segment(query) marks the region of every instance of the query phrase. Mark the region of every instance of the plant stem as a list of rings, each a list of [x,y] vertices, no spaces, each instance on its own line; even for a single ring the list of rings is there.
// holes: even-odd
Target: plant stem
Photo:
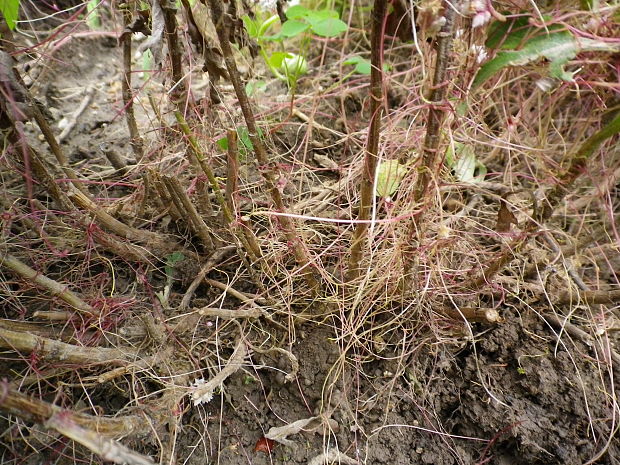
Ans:
[[[439,148],[441,127],[448,110],[444,101],[446,97],[449,81],[446,81],[446,74],[450,60],[454,33],[455,5],[448,1],[444,1],[444,14],[445,22],[437,36],[437,43],[436,48],[437,52],[435,70],[430,94],[428,99],[430,103],[428,115],[427,128],[423,148],[423,158],[417,188],[415,194],[415,201],[418,202],[424,198],[432,178],[436,176],[439,164],[438,150]]]
[[[160,0],[160,4],[164,15],[165,28],[169,54],[171,60],[173,87],[174,90],[171,96],[173,101],[181,105],[187,95],[183,80],[182,56],[178,39],[177,34],[176,10],[175,3],[169,0]]]
[[[133,102],[133,94],[131,85],[132,61],[132,34],[127,34],[123,36],[123,66],[122,91],[122,95],[125,112],[126,121],[131,139],[130,144],[138,162],[142,160],[144,154],[143,149],[143,141],[139,133],[135,117]],[[126,28],[129,26],[131,17],[129,12],[126,8],[123,12],[124,23]]]
[[[228,206],[215,175],[208,164],[205,157],[200,148],[187,122],[183,116],[179,111],[175,111],[175,116],[182,131],[185,135],[189,143],[189,147],[200,167],[209,180],[217,201],[221,206],[225,219],[229,223],[235,220]]]
[[[351,280],[359,276],[360,272],[359,267],[362,255],[362,248],[365,243],[369,224],[365,221],[369,219],[373,200],[374,183],[377,166],[383,99],[383,72],[382,68],[383,54],[383,23],[387,8],[387,0],[375,0],[372,15],[371,48],[371,76],[370,93],[371,97],[370,106],[371,115],[368,140],[362,176],[358,220],[362,221],[357,223],[352,240],[347,278]]]
[[[37,286],[48,290],[52,296],[56,296],[81,313],[91,316],[99,316],[101,312],[84,301],[64,285],[51,279],[30,267],[15,257],[2,251],[0,255],[0,265],[10,269],[24,279],[32,282]]]
[[[449,64],[454,34],[454,27],[456,11],[458,2],[452,2],[445,0],[443,6],[443,17],[445,21],[437,35],[436,44],[436,57],[435,68],[430,93],[428,99],[429,107],[426,131],[422,152],[422,161],[418,170],[419,176],[414,192],[414,206],[424,202],[432,179],[437,179],[438,173],[441,163],[441,159],[438,155],[441,136],[441,129],[448,110],[445,100],[450,81],[446,80],[446,75]],[[411,276],[411,269],[414,264],[413,245],[410,245],[416,237],[418,245],[422,242],[423,234],[421,226],[423,223],[423,212],[419,212],[411,221],[408,227],[407,237],[411,238],[403,248],[403,260],[404,266],[403,275],[407,281]],[[410,160],[400,160],[405,163]]]
[[[222,10],[222,2],[215,0],[209,0],[209,4],[212,14],[212,19],[215,24],[224,60],[248,129],[248,134],[254,148],[254,152],[267,189],[277,210],[282,213],[286,212],[281,192],[277,188],[276,181],[278,173],[277,168],[269,161],[266,148],[258,132],[256,121],[238,71],[230,42],[231,16]],[[314,290],[318,289],[318,282],[311,267],[311,260],[292,219],[286,216],[280,216],[279,220],[287,240],[294,253],[297,264],[303,268],[303,276],[310,288]]]
[[[258,259],[261,255],[261,251],[255,237],[248,228],[242,227],[240,233],[236,233],[234,212],[225,197],[226,191],[223,195],[215,175],[208,164],[204,155],[201,150],[184,117],[179,111],[175,111],[175,115],[181,129],[186,136],[189,143],[189,147],[193,155],[204,173],[207,177],[215,195],[217,201],[221,207],[225,222],[240,241],[252,260]],[[231,143],[235,144],[236,140]]]

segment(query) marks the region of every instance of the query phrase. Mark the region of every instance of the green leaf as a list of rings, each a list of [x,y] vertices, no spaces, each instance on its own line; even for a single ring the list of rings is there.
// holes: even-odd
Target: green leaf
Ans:
[[[263,80],[258,80],[256,81],[250,81],[246,84],[245,89],[247,94],[251,97],[255,95],[259,92],[263,92],[266,88],[267,87],[267,83]]]
[[[241,143],[239,150],[242,154],[247,152],[253,150],[253,145],[249,136],[249,132],[246,126],[241,126],[237,128],[238,139]],[[228,150],[229,145],[227,137],[222,137],[215,142],[224,151]],[[259,127],[258,132],[259,137],[264,136],[262,131]]]
[[[87,4],[87,12],[86,21],[88,25],[91,30],[97,30],[101,28],[101,20],[99,15],[98,6],[100,2],[99,0],[89,0]]]
[[[254,20],[247,15],[241,17],[249,37],[255,39],[259,38],[259,31],[260,25],[258,21]]]
[[[285,75],[296,78],[297,77],[306,74],[308,66],[306,60],[303,56],[294,54],[287,54],[288,56],[283,60],[281,69],[287,74]]]
[[[253,149],[253,145],[249,136],[249,132],[246,126],[242,126],[237,129],[237,134],[238,132],[239,139],[245,149],[249,151]]]
[[[467,113],[469,108],[467,103],[466,101],[462,101],[462,102],[456,104],[455,111],[456,111],[456,115],[462,117],[466,116]]]
[[[281,30],[277,35],[270,38],[277,38],[277,39],[284,38],[289,38],[294,37],[302,33],[307,30],[310,26],[303,22],[295,20],[287,20],[282,26]]]
[[[294,5],[287,9],[285,14],[289,20],[302,18],[303,17],[307,16],[310,12],[310,10],[300,5]]]
[[[227,151],[228,149],[228,138],[226,137],[222,137],[216,141],[216,143],[223,151]]]
[[[520,17],[510,19],[504,22],[499,21],[495,21],[489,25],[487,37],[485,44],[486,48],[494,49],[498,48],[505,49],[516,49],[522,42],[530,28],[527,16],[520,16]]]
[[[150,49],[146,49],[142,55],[142,71],[139,76],[144,80],[148,80],[153,70],[154,66],[154,60],[152,52]]]
[[[277,69],[281,68],[283,63],[285,59],[289,57],[289,54],[285,52],[275,52],[269,56],[268,60],[268,64],[273,67]]]
[[[0,0],[0,11],[5,19],[9,29],[14,30],[15,28],[18,17],[19,5],[19,0]]]
[[[597,0],[581,0],[580,3],[580,8],[584,10],[586,10],[595,11],[599,9],[599,1]]]
[[[498,21],[493,22],[489,27],[488,35],[484,45],[491,49],[499,48],[503,50],[513,50],[525,43],[525,40],[527,36],[537,32],[540,29],[530,25],[528,16],[518,16],[520,17],[510,19],[504,22]],[[558,25],[552,25],[547,28],[552,32],[562,26]]]
[[[585,38],[576,39],[569,31],[560,31],[547,34],[540,35],[531,39],[519,50],[504,51],[497,54],[496,57],[482,65],[475,77],[472,86],[472,90],[476,89],[502,69],[509,66],[525,65],[543,58],[550,60],[549,68],[551,77],[569,81],[573,80],[573,73],[564,70],[564,65],[579,53],[585,51],[594,51],[616,53],[620,51],[620,44],[607,42]]]
[[[310,24],[312,24],[312,31],[316,34],[320,36],[329,38],[336,37],[348,29],[348,25],[341,20],[336,18],[329,18]]]
[[[363,57],[357,56],[352,56],[343,62],[343,64],[348,65],[355,65],[354,71],[359,74],[366,75],[371,75],[371,62]]]
[[[329,9],[324,9],[322,10],[308,11],[306,15],[304,15],[304,19],[308,21],[312,25],[325,20],[330,19],[338,19],[339,15],[337,11]]]
[[[167,276],[172,276],[174,271],[175,265],[185,259],[184,253],[178,252],[174,252],[167,256],[166,261],[165,272]]]
[[[572,74],[564,71],[563,66],[571,59],[575,57],[579,50],[577,42],[573,36],[568,31],[564,31],[532,38],[521,50],[515,51],[506,51],[498,53],[496,57],[484,64],[479,70],[473,82],[472,89],[476,88],[489,79],[502,69],[509,66],[525,65],[542,58],[546,58],[551,61],[550,68],[552,72],[552,76],[568,80],[572,80]]]
[[[407,174],[408,170],[407,166],[400,164],[398,160],[384,160],[379,164],[377,174],[376,195],[383,198],[391,196],[396,192],[401,182]]]

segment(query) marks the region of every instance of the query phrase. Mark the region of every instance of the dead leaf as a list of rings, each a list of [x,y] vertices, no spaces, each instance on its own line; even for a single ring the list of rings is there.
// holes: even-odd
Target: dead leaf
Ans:
[[[255,452],[263,452],[267,454],[270,454],[275,446],[275,442],[272,440],[265,437],[261,437],[257,442],[254,449]]]
[[[509,232],[512,224],[518,225],[518,221],[517,219],[510,209],[504,195],[500,200],[500,208],[498,212],[497,222],[495,227],[495,231],[502,233]]]
[[[123,43],[132,33],[137,33],[139,32],[147,36],[151,34],[151,30],[148,26],[149,12],[148,10],[139,10],[131,23],[132,24],[127,25],[121,34],[118,39],[119,44]]]

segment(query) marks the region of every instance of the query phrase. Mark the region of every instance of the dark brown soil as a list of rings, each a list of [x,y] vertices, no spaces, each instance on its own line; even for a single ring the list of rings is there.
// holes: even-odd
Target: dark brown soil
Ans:
[[[328,448],[335,448],[363,463],[408,464],[471,464],[475,463],[524,464],[583,463],[605,447],[613,417],[613,403],[601,387],[600,379],[591,379],[595,367],[590,348],[566,338],[558,345],[555,331],[541,323],[539,317],[532,312],[520,315],[507,310],[505,324],[477,333],[475,345],[464,341],[462,349],[434,354],[422,352],[401,368],[404,374],[395,378],[391,363],[373,362],[360,371],[353,366],[330,386],[323,383],[338,357],[338,349],[329,341],[336,335],[327,330],[317,330],[291,347],[302,367],[294,384],[283,385],[277,361],[254,360],[254,364],[272,367],[236,375],[227,387],[224,399],[217,398],[205,408],[205,413],[194,413],[186,420],[198,430],[179,439],[188,449],[200,443],[205,426],[212,443],[208,451],[194,449],[187,463],[203,463],[217,458],[226,463],[305,463]],[[269,428],[283,425],[331,409],[340,428],[325,434],[301,434],[295,438],[296,447],[277,446],[270,457],[254,451],[255,444]],[[620,451],[614,439],[601,463],[618,463]],[[606,390],[613,391],[607,379]],[[248,375],[255,379],[247,383]]]

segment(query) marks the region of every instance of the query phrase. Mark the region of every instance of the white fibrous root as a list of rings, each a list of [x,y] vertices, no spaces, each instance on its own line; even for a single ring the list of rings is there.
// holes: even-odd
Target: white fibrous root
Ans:
[[[202,378],[194,380],[193,385],[192,399],[195,407],[203,403],[207,403],[212,400],[215,390],[223,387],[224,381],[230,376],[239,370],[243,365],[247,352],[245,344],[241,337],[233,353],[225,367],[215,376],[211,380],[206,381]]]

